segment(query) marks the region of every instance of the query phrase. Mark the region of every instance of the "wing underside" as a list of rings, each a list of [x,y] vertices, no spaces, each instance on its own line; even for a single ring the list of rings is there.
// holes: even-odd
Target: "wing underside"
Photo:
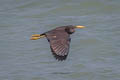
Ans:
[[[69,48],[70,40],[69,34],[65,33],[66,32],[60,33],[56,32],[58,33],[54,32],[49,33],[51,32],[48,33],[50,34],[46,34],[46,36],[48,40],[49,44],[50,42],[50,47],[52,52],[54,56],[57,60],[61,61],[66,59],[69,52]]]

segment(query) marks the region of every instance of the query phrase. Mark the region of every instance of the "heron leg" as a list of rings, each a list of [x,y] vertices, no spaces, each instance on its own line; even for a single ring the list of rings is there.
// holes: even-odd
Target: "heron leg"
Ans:
[[[39,34],[33,34],[31,38],[29,39],[32,40],[36,40],[42,38],[44,38],[46,36],[42,34],[43,35]]]

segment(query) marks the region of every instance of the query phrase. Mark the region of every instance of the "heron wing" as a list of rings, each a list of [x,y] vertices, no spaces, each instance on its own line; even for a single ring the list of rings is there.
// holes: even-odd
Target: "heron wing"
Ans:
[[[70,38],[69,34],[64,31],[55,31],[57,30],[46,33],[46,37],[47,37],[49,44],[50,42],[50,47],[53,54],[56,59],[61,61],[66,59],[69,52],[69,50]]]

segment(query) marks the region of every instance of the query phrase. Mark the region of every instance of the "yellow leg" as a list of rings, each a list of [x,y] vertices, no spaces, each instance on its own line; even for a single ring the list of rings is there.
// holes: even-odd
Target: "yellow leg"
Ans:
[[[35,34],[31,36],[33,37],[30,38],[30,40],[35,40],[45,37],[45,35]]]
[[[40,39],[40,37],[31,37],[30,40],[35,40]]]
[[[32,37],[40,37],[40,34],[33,34]]]

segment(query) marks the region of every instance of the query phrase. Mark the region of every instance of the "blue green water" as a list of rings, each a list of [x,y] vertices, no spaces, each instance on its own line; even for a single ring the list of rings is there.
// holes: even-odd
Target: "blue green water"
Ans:
[[[120,0],[0,0],[0,80],[56,80],[120,80]],[[42,33],[62,25],[83,25],[87,28],[78,30],[71,36],[72,40],[71,43],[70,52],[68,56],[66,61],[60,62],[56,61],[53,57],[49,48],[49,44],[45,38],[38,40],[34,41],[28,40],[32,34]]]

